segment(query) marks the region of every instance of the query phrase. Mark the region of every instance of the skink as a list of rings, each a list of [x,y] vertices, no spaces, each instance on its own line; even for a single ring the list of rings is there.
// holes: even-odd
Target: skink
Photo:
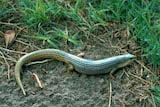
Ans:
[[[123,67],[129,64],[135,57],[134,55],[130,54],[126,54],[112,57],[99,60],[90,60],[81,58],[63,51],[55,49],[41,49],[43,50],[38,50],[27,54],[21,57],[17,62],[15,68],[15,76],[17,84],[18,84],[22,91],[25,96],[26,94],[26,93],[23,87],[20,77],[20,73],[23,65],[36,60],[48,58],[52,58],[57,60],[60,61],[65,62],[68,66],[67,71],[70,71],[74,69],[78,72],[81,73],[91,75],[104,74],[110,72],[110,71],[113,72],[119,68]]]

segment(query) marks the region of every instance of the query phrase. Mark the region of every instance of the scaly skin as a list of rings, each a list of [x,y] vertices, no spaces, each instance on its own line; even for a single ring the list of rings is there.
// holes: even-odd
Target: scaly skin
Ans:
[[[104,73],[112,72],[112,73],[119,68],[123,67],[129,64],[135,57],[134,55],[130,54],[121,55],[112,57],[99,60],[90,60],[81,58],[63,51],[55,49],[41,49],[43,50],[38,50],[27,54],[22,57],[18,60],[16,65],[15,68],[15,76],[17,83],[21,89],[24,95],[26,95],[26,93],[23,87],[20,77],[20,72],[22,69],[22,67],[23,65],[36,60],[48,58],[52,58],[57,60],[60,61],[64,62],[69,65],[67,71],[72,71],[74,68],[77,72],[90,75],[106,74]]]

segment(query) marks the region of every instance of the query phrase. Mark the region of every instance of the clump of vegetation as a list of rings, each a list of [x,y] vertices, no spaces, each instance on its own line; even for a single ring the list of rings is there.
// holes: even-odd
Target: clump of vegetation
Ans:
[[[49,16],[47,16],[48,9],[49,9],[46,3],[45,3],[41,0],[34,0],[36,1],[28,0],[24,0],[23,2],[22,0],[22,4],[21,2],[22,6],[21,8],[23,15],[24,13],[24,17],[23,18],[25,22],[27,22],[28,25],[33,26],[40,24],[43,24],[48,23],[52,20],[49,19]]]

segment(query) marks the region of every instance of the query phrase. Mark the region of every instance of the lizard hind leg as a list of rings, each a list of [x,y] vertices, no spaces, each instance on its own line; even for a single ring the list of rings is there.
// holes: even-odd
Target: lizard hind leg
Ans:
[[[70,63],[67,63],[67,73],[72,73],[73,69],[74,71],[74,66]]]
[[[111,79],[115,80],[115,77],[112,75],[115,73],[116,69],[115,67],[114,69],[110,71],[109,75]]]

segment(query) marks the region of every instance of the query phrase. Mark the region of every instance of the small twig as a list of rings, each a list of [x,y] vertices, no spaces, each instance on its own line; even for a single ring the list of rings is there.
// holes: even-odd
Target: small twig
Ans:
[[[108,107],[111,107],[112,93],[112,86],[110,82],[110,89],[109,96],[109,100]]]
[[[42,88],[43,88],[42,84],[38,76],[36,75],[38,74],[33,73],[32,74],[35,78],[37,82],[39,87]]]
[[[113,46],[111,40],[108,39],[109,44],[111,48],[116,49],[117,49],[122,52],[129,53],[124,49],[121,48],[123,47],[118,46],[119,44],[114,46],[114,44]],[[118,41],[119,41],[119,40],[118,39]]]
[[[24,42],[20,40],[14,40],[17,42],[28,46],[33,47],[37,49],[41,49],[40,48],[34,45],[29,44]]]
[[[124,74],[128,77],[129,77],[128,73],[126,72],[124,68],[121,70],[123,71],[119,77],[121,79]]]
[[[3,64],[2,60],[1,62],[0,60],[0,64]]]
[[[91,36],[98,40],[102,43],[106,43],[106,41],[102,38],[99,37],[92,34]]]
[[[11,55],[5,54],[6,59],[11,59],[12,62],[16,62],[17,60],[13,57]]]
[[[150,70],[143,64],[139,61],[137,60],[135,60],[136,62],[142,66],[142,67],[153,75],[156,75]]]
[[[26,27],[22,28],[13,23],[0,22],[0,24],[13,26],[19,29],[24,29]],[[26,30],[25,32],[27,32]]]
[[[5,35],[4,34],[1,30],[0,33],[1,35]]]
[[[151,83],[143,79],[142,78],[135,75],[131,73],[127,73],[130,75],[136,78],[137,78],[142,81],[146,83],[151,84]]]
[[[17,62],[17,61],[10,58],[6,58],[6,56],[5,59],[9,61]],[[4,58],[3,56],[0,56],[0,58]]]
[[[10,66],[7,61],[5,57],[1,51],[0,53],[2,56],[7,66],[7,68],[8,74],[7,72],[8,76],[7,74],[8,79],[10,79]]]
[[[27,26],[24,27],[19,29],[17,33],[16,34],[16,38],[20,33],[20,32],[26,28]],[[25,32],[26,32],[26,31],[25,30]]]
[[[154,96],[151,92],[151,95],[152,101],[148,101],[154,106],[152,107],[156,107],[155,98],[154,100]]]
[[[28,54],[25,52],[23,52],[11,50],[1,47],[0,48],[2,50],[7,51],[12,53],[23,54]]]
[[[124,102],[120,99],[118,99],[119,101],[122,105],[122,107],[126,107],[125,106]]]

